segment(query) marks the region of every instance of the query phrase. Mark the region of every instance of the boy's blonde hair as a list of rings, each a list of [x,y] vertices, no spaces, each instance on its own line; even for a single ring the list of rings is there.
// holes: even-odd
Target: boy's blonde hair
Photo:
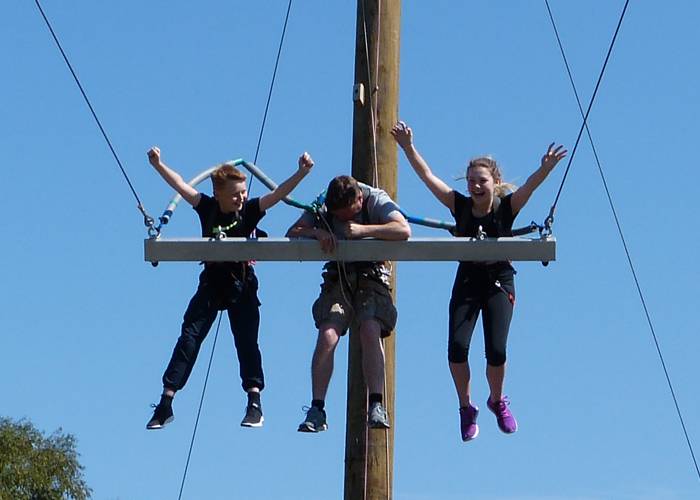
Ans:
[[[510,193],[517,190],[517,186],[511,183],[504,182],[501,170],[496,160],[489,156],[475,157],[469,161],[465,175],[466,179],[470,168],[482,167],[488,170],[496,183],[494,189],[494,194],[499,197],[503,197]]]
[[[227,181],[241,182],[246,180],[246,174],[245,174],[235,167],[226,164],[222,164],[210,175],[214,190],[216,190],[223,187]]]

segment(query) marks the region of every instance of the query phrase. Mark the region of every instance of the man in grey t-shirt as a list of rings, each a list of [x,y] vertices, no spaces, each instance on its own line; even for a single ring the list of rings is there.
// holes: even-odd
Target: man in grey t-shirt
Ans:
[[[389,289],[389,268],[382,262],[327,262],[324,269],[320,295],[314,303],[312,309],[315,324],[318,329],[318,337],[312,360],[312,402],[305,419],[297,429],[301,432],[319,432],[327,429],[326,416],[324,408],[326,395],[333,369],[334,353],[339,340],[351,325],[358,326],[362,347],[363,371],[369,394],[368,424],[369,428],[389,428],[389,423],[383,403],[384,381],[384,355],[382,338],[389,335],[395,326],[397,315]],[[410,228],[395,202],[384,191],[359,183],[351,176],[338,176],[329,183],[324,210],[318,220],[306,212],[292,226],[286,234],[291,237],[311,237],[319,240],[322,249],[329,253],[333,251],[337,239],[351,239],[372,238],[390,240],[406,240],[411,234]]]

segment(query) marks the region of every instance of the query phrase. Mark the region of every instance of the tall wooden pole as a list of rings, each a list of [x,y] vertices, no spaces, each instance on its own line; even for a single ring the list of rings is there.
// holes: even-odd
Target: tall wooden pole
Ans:
[[[372,186],[378,178],[378,187],[384,189],[395,201],[397,194],[397,147],[389,132],[397,119],[398,99],[400,25],[400,0],[358,0],[357,13],[352,162],[352,176]],[[362,371],[361,347],[358,332],[352,331],[350,335],[348,378],[348,393],[345,468],[345,500],[387,500],[392,498],[393,467],[395,379],[395,347],[394,334],[384,340],[386,381],[384,398],[392,428],[385,430],[367,428],[367,390]],[[395,271],[391,285],[395,301]]]

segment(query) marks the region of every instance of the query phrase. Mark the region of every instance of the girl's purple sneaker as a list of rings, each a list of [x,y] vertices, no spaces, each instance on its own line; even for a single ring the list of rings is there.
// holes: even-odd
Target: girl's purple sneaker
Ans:
[[[469,441],[477,437],[479,433],[479,428],[476,422],[477,417],[479,412],[478,408],[469,403],[469,406],[463,407],[459,409],[460,417],[460,423],[462,440],[465,442]]]
[[[510,403],[507,397],[503,396],[500,401],[492,402],[490,398],[487,401],[487,406],[496,416],[498,425],[501,431],[504,433],[510,434],[516,432],[517,428],[517,424],[516,420],[508,408]]]

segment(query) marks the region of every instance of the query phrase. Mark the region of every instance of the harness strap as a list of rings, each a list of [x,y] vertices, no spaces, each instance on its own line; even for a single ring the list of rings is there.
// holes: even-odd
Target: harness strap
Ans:
[[[474,216],[472,212],[473,206],[473,201],[472,197],[467,197],[467,201],[465,209],[459,222],[455,229],[454,235],[462,237],[473,237],[474,235],[467,234],[467,230],[473,225],[474,220]],[[496,226],[500,234],[502,230],[502,226],[498,210],[501,204],[501,198],[498,196],[494,196],[492,204],[492,209],[490,214],[491,220]],[[501,236],[500,235],[488,235],[491,236]]]

